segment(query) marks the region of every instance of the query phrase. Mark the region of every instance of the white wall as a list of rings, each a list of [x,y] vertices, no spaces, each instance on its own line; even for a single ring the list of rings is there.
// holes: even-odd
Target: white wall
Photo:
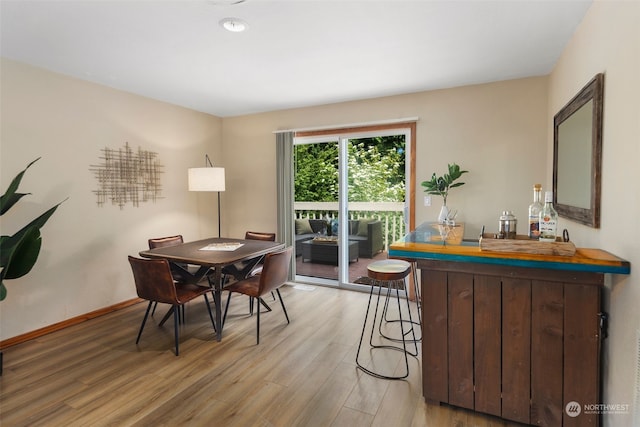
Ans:
[[[24,198],[2,218],[2,234],[11,234],[56,203],[68,197],[42,230],[43,240],[41,255],[33,270],[23,278],[7,281],[8,297],[0,303],[0,341],[133,298],[136,294],[127,257],[147,248],[147,238],[181,233],[189,240],[217,233],[215,201],[213,194],[187,192],[187,168],[204,166],[204,154],[221,158],[221,120],[215,117],[89,83],[11,61],[1,59],[1,192],[5,191],[14,176],[35,158],[42,157],[25,174],[20,190],[33,194]],[[113,205],[97,206],[94,191],[98,186],[89,165],[100,165],[101,148],[121,148],[127,141],[131,147],[157,152],[165,173],[161,177],[163,199],[136,208],[129,204],[122,210]]]
[[[548,150],[552,151],[552,138],[553,115],[564,105],[597,73],[605,72],[603,146],[601,228],[597,230],[568,221],[561,221],[560,227],[570,227],[572,236],[582,246],[603,248],[631,262],[631,275],[609,277],[606,293],[606,310],[610,315],[610,337],[604,341],[604,404],[633,404],[636,355],[635,349],[636,331],[640,329],[640,222],[640,191],[637,184],[640,180],[640,1],[596,1],[591,7],[571,40],[566,47],[549,79]],[[604,426],[632,426],[631,413],[624,415],[605,414]],[[551,182],[551,168],[547,175],[547,183]]]

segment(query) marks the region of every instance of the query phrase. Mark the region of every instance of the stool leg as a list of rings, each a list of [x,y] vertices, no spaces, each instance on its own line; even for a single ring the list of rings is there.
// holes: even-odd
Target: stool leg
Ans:
[[[418,341],[419,341],[416,337],[415,329],[416,327],[412,317],[411,310],[410,302],[408,298],[406,298],[407,311],[409,318],[408,322],[410,329],[403,336],[403,343],[405,340],[405,336],[411,333],[413,337],[413,339],[408,340],[414,343],[415,353],[408,352],[411,356],[417,357],[418,353]],[[402,324],[402,318],[401,321]]]
[[[362,329],[361,336],[359,341],[358,348],[356,356],[356,365],[366,371],[362,366],[359,361],[359,357],[366,326],[370,308],[371,304],[371,300],[373,296],[374,287],[372,284],[370,291],[370,293],[366,313],[365,311],[365,316]]]
[[[422,317],[421,315],[422,309],[421,290],[418,282],[417,267],[417,263],[412,261],[412,271],[414,286],[414,290],[416,297],[416,304],[419,322],[420,325],[422,325]]]
[[[379,304],[381,295],[382,287],[381,287],[379,282],[374,280],[372,282],[372,286],[377,286],[378,290],[378,292],[375,310],[373,319],[371,332],[370,336],[369,343],[372,348],[377,348],[380,346],[373,344],[373,334],[375,330],[375,327],[377,316],[379,309]],[[382,320],[382,315],[381,317],[381,322]]]
[[[391,298],[391,290],[394,289],[399,293],[400,285],[404,291],[407,288],[405,279],[401,279],[396,281],[388,282],[387,298],[383,310],[383,317],[382,315],[378,326],[379,334],[386,339],[396,342],[400,342],[401,338],[395,338],[385,335],[382,329],[382,322],[383,318],[388,323],[400,322],[398,319],[388,319],[389,298]],[[421,323],[414,322],[411,312],[410,302],[407,295],[406,302],[407,300],[407,307],[409,320],[403,320],[406,322],[410,322],[412,328],[406,332],[408,333],[412,331],[414,342],[421,341],[421,337],[419,340],[416,336],[414,327],[421,326]],[[417,344],[416,346],[416,354],[410,353],[413,356],[417,356]]]
[[[360,340],[356,356],[356,360],[357,368],[372,376],[383,379],[397,380],[407,378],[409,373],[408,360],[408,355],[409,353],[406,348],[406,343],[403,339],[403,348],[387,345],[373,345],[373,333],[375,329],[377,317],[377,313],[380,308],[380,300],[382,287],[379,281],[372,280],[372,282],[368,304]],[[373,297],[374,288],[377,284],[378,288],[378,292],[375,310],[374,313],[369,343],[372,349],[390,349],[400,351],[404,354],[406,371],[403,375],[393,376],[384,375],[369,369],[365,367],[360,363],[359,358],[360,352],[369,314],[371,307],[371,301]],[[400,309],[400,298],[398,289],[396,287],[396,297],[398,306]],[[402,320],[400,323],[402,336],[405,336]],[[389,296],[391,292],[387,291],[387,296]]]
[[[400,378],[405,378],[409,375],[408,354],[406,343],[404,329],[404,323],[402,317],[402,313],[400,299],[399,290],[396,286],[396,296],[397,302],[400,321],[400,327],[402,338],[403,350],[405,362],[406,371],[405,375]]]

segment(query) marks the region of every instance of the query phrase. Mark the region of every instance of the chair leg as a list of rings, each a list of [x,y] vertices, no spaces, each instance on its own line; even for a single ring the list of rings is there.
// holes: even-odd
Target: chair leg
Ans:
[[[231,296],[232,292],[229,292],[228,295],[227,303],[226,304],[225,309],[222,320],[222,327],[221,325],[222,329],[226,321],[226,318],[228,310],[230,303]]]
[[[143,330],[151,308],[154,302],[150,301],[147,307],[144,318],[143,319],[138,335],[137,334],[136,344],[138,344]]]
[[[272,310],[268,304],[263,300],[265,299],[259,298],[260,303],[268,312],[273,311]],[[259,309],[259,306],[258,307]]]
[[[174,312],[173,308],[170,308],[165,315],[161,321],[158,326],[161,327],[162,327],[167,320],[174,314]]]
[[[257,317],[256,315],[257,321],[257,344],[256,342],[257,346],[259,344],[260,328],[260,306],[256,299],[257,309]]]
[[[290,322],[285,306],[279,290],[280,289],[276,289],[276,292],[279,299],[285,315],[288,325]]]
[[[209,301],[206,295],[207,294],[203,294],[207,308],[213,328],[213,329],[216,333],[217,331],[214,319],[212,313]]]
[[[174,319],[174,328],[175,350],[175,355],[178,356],[179,354],[179,326],[180,320],[179,322],[180,317],[179,316],[180,306],[178,305],[174,305],[173,307]]]
[[[152,317],[153,316],[157,307],[157,304],[159,303],[155,302],[154,301],[153,309],[151,313]]]

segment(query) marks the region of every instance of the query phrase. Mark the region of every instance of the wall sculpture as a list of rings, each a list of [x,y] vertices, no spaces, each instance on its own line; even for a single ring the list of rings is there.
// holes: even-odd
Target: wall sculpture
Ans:
[[[127,142],[124,147],[118,149],[106,148],[101,150],[103,154],[100,158],[103,162],[98,165],[91,165],[90,169],[94,174],[98,183],[98,189],[93,191],[97,197],[97,206],[103,206],[108,200],[113,205],[118,205],[122,210],[127,203],[131,203],[135,207],[139,207],[140,202],[156,201],[161,198],[161,188],[160,175],[163,167],[160,163],[155,152],[143,150],[139,147],[137,151],[133,151]]]

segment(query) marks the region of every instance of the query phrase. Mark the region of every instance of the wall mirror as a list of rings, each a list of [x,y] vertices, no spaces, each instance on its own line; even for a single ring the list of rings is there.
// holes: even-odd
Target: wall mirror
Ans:
[[[598,74],[570,101],[554,116],[554,147],[553,186],[554,206],[560,216],[599,229],[600,221],[601,170],[604,74]]]

